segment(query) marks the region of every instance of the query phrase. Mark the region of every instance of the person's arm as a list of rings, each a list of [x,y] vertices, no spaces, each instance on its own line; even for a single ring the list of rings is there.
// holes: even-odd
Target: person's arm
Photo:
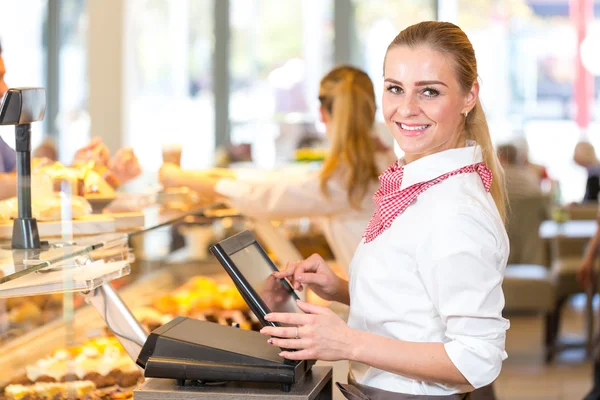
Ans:
[[[16,153],[0,136],[0,161],[4,164],[0,167],[0,171],[5,173],[14,171],[16,168]]]
[[[442,346],[454,366],[452,374],[459,373],[475,388],[482,387],[491,383],[499,376],[503,360],[507,357],[505,350],[506,331],[509,327],[509,322],[501,316],[505,302],[502,287],[503,277],[508,250],[508,245],[503,238],[503,233],[494,218],[476,205],[470,205],[439,216],[429,238],[418,251],[418,271],[425,289],[446,328],[445,335],[448,341]],[[440,355],[438,360],[444,359]]]
[[[311,315],[273,313],[268,316],[267,320],[300,325],[300,340],[279,338],[293,338],[285,328],[265,327],[261,333],[278,337],[270,339],[270,343],[278,347],[301,350],[283,352],[282,356],[291,360],[306,359],[339,360],[346,359],[363,363],[376,368],[418,380],[440,383],[465,385],[465,389],[482,387],[494,381],[500,373],[502,362],[507,356],[504,350],[506,331],[510,325],[502,316],[504,297],[501,288],[507,249],[500,246],[491,219],[482,211],[473,206],[473,210],[446,216],[436,222],[431,236],[418,251],[418,266],[424,287],[446,329],[444,342],[409,342],[351,329],[329,309],[299,302],[302,309]]]
[[[349,360],[366,364],[372,367],[417,380],[422,381],[460,385],[470,385],[469,381],[460,372],[450,358],[443,343],[425,342],[410,342],[393,339],[362,331],[356,331]]]
[[[310,288],[320,297],[325,300],[334,301],[344,304],[350,305],[349,285],[347,280],[336,274],[320,255],[314,254],[303,261],[291,262],[287,264],[284,270],[272,273],[277,279],[288,279],[294,289],[301,292],[306,287]]]
[[[400,341],[362,332],[358,332],[352,359],[374,367],[415,379],[433,382],[468,385],[477,388],[487,385],[495,380],[500,373],[502,362],[507,356],[504,350],[505,333],[510,323],[501,316],[504,303],[502,288],[504,266],[500,264],[505,257],[496,237],[491,219],[480,209],[473,207],[467,211],[446,216],[436,223],[431,236],[418,252],[418,269],[424,287],[446,328],[447,343],[420,343]]]
[[[215,189],[217,182],[221,179],[220,175],[211,173],[211,170],[201,171],[187,170],[183,170],[173,164],[163,164],[159,173],[159,178],[164,187],[168,188],[177,187],[187,187],[197,192],[211,196],[216,194]]]
[[[594,271],[594,266],[597,258],[600,245],[600,227],[598,227],[586,250],[584,258],[582,264],[578,273],[578,278],[585,288],[593,281]]]
[[[16,174],[12,173],[2,173],[0,176],[0,200],[13,197],[17,195],[17,189]]]
[[[242,213],[254,217],[271,219],[329,215],[346,211],[350,209],[346,191],[338,179],[332,177],[327,184],[329,196],[325,196],[321,191],[318,174],[310,174],[303,177],[294,176],[286,177],[283,173],[278,181],[273,179],[258,182],[223,178],[221,174],[216,174],[209,171],[177,171],[166,165],[161,170],[161,182],[167,187],[182,186],[187,186],[201,194],[210,195],[214,194],[228,198],[231,205]]]
[[[594,263],[598,255],[598,251],[600,246],[600,229],[597,228],[595,233],[588,246],[585,253],[584,259],[584,263]]]
[[[270,219],[296,218],[310,216],[315,217],[342,213],[348,211],[351,207],[348,201],[346,189],[334,178],[330,179],[327,186],[328,190],[328,197],[322,193],[318,174],[314,173],[301,178],[296,176],[288,178],[281,174],[281,179],[262,182],[246,182],[238,180],[224,179],[218,180],[215,189],[218,194],[227,197],[232,205],[242,213],[254,217]]]
[[[295,313],[271,313],[265,316],[266,320],[292,325],[298,325],[298,330],[294,327],[275,327],[267,326],[261,329],[260,333],[271,337],[267,342],[282,349],[294,349],[295,351],[284,350],[279,354],[284,358],[292,360],[303,360],[312,359],[328,361],[346,360],[360,362],[376,368],[417,380],[431,382],[463,385],[465,391],[470,391],[469,382],[456,367],[446,352],[443,343],[425,342],[411,342],[388,338],[368,332],[352,329],[338,316],[328,308],[298,301],[297,306],[307,314]],[[295,339],[297,331],[299,339]]]

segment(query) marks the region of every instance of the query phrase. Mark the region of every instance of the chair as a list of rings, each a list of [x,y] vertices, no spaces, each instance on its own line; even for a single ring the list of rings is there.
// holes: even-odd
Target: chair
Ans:
[[[548,361],[552,361],[555,353],[561,350],[572,347],[580,347],[584,344],[562,344],[558,342],[558,335],[560,331],[560,325],[562,309],[569,298],[576,294],[584,293],[584,289],[577,279],[577,273],[583,261],[583,255],[588,242],[587,238],[571,238],[559,236],[552,241],[551,246],[552,246],[553,260],[551,264],[550,275],[555,287],[555,303],[553,315],[550,319],[552,322],[551,333],[554,349],[551,353]],[[588,292],[585,312],[585,343],[587,354],[591,354],[593,328],[592,293]]]
[[[538,196],[509,198],[509,209],[507,225],[506,226],[510,244],[510,252],[508,264],[549,265],[549,260],[547,260],[544,241],[539,237],[539,228],[542,222],[548,218],[549,214],[549,199],[545,196]]]
[[[506,314],[528,314],[543,315],[545,319],[545,328],[544,332],[545,342],[545,360],[551,360],[555,349],[554,343],[556,339],[553,330],[556,325],[553,320],[554,316],[555,296],[555,286],[549,271],[542,265],[512,264],[507,266],[503,283],[503,288],[505,299],[505,308],[504,310]]]
[[[598,204],[594,203],[584,203],[580,204],[573,204],[566,207],[570,220],[595,220],[598,215]]]
[[[549,200],[545,195],[525,197],[515,197],[509,199],[509,211],[507,223],[507,229],[510,245],[510,252],[503,285],[506,303],[505,308],[506,313],[543,315],[545,319],[545,360],[551,359],[555,348],[555,341],[554,328],[558,325],[553,321],[556,301],[556,287],[548,268],[549,262],[544,241],[539,237],[539,228],[541,224],[549,216]]]

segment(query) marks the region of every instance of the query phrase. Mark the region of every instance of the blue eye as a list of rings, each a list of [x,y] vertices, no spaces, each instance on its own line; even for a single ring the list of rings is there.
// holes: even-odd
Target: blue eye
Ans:
[[[425,88],[422,93],[423,93],[424,96],[429,97],[436,97],[439,95],[439,91],[436,90],[432,88]]]
[[[389,85],[386,90],[394,94],[398,94],[401,93],[402,90],[400,86],[394,85]]]

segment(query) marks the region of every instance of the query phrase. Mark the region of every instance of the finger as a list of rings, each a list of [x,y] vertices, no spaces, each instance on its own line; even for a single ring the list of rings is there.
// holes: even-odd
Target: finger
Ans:
[[[299,308],[303,311],[309,314],[323,315],[327,315],[333,312],[329,308],[323,307],[313,304],[308,303],[301,300],[297,300],[296,302]]]
[[[286,323],[284,324],[302,325],[308,324],[312,321],[312,316],[306,314],[292,313],[270,313],[265,316],[265,320],[273,322]]]
[[[314,358],[315,357],[311,356],[312,353],[307,349],[302,349],[304,350],[289,352],[291,351],[283,351],[278,355],[286,359],[291,360],[310,360]]]
[[[291,336],[287,336],[285,335],[289,333],[287,327],[279,327],[265,326],[258,332],[266,336],[272,336],[282,338],[288,337],[292,337],[295,338],[295,327],[293,328],[294,332]]]
[[[260,331],[261,334],[266,334],[280,338],[291,338],[296,339],[296,334],[299,332],[296,327],[283,327],[275,328],[277,327],[266,326],[268,327],[263,327]]]
[[[322,258],[317,254],[313,254],[301,263],[301,267],[306,271],[311,272],[316,272],[318,268],[318,267],[321,263]]]
[[[272,273],[273,276],[279,279],[287,278],[288,277],[293,276],[294,272],[294,268],[287,268],[281,271],[276,271]]]
[[[293,277],[292,278],[292,282],[294,286],[294,289],[299,290],[301,291],[303,282],[302,279],[297,279],[300,277],[306,274],[306,270],[304,265],[300,264],[295,268]]]
[[[291,349],[305,349],[310,344],[304,339],[283,339],[274,337],[268,340],[269,344],[282,348]]]
[[[303,284],[312,284],[318,286],[324,287],[327,285],[328,277],[322,274],[310,273],[299,273],[294,279]]]

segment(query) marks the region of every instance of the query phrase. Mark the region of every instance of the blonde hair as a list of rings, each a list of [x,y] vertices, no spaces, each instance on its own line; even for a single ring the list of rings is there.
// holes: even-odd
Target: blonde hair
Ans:
[[[426,46],[447,56],[451,59],[460,86],[465,94],[469,91],[478,77],[477,68],[477,63],[473,47],[466,34],[456,25],[446,22],[427,21],[410,26],[399,33],[389,46],[387,51],[394,47],[401,46],[406,46],[414,48],[420,46]],[[465,119],[465,126],[464,131],[467,139],[475,140],[482,150],[483,160],[493,174],[493,180],[490,192],[502,219],[506,221],[506,195],[504,173],[494,150],[485,114],[479,99],[478,98],[476,104]]]
[[[347,166],[347,172],[344,178],[348,195],[348,200],[353,208],[359,209],[361,202],[368,191],[371,181],[377,180],[379,173],[375,160],[373,137],[372,131],[375,118],[375,96],[372,82],[366,73],[356,68],[349,66],[339,66],[332,70],[323,77],[320,83],[319,100],[323,109],[332,116],[332,125],[331,146],[320,174],[320,186],[323,193],[328,196],[327,186],[328,182],[341,165]]]

